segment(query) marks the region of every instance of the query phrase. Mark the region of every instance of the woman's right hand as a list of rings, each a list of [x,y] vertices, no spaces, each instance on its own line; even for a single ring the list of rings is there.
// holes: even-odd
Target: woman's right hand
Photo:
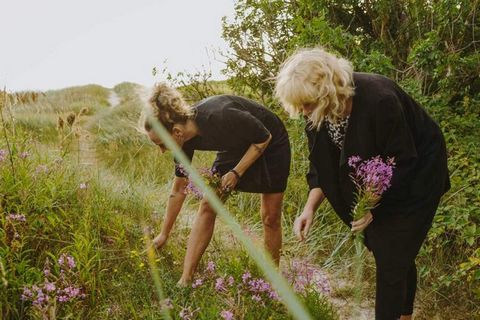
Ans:
[[[309,210],[304,210],[301,215],[296,218],[293,226],[294,232],[297,237],[299,241],[304,241],[307,236],[313,221],[314,212]]]
[[[153,247],[158,250],[159,250],[166,244],[168,237],[161,233],[153,239]]]

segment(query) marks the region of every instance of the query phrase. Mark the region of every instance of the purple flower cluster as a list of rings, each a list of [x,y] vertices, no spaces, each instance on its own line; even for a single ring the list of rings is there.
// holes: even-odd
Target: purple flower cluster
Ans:
[[[73,257],[69,255],[64,253],[59,257],[58,262],[59,266],[63,269],[65,269],[69,270],[74,269],[76,265],[75,261]]]
[[[328,279],[323,271],[319,268],[312,264],[305,261],[293,260],[290,265],[290,270],[287,272],[284,271],[283,274],[287,280],[291,283],[295,291],[302,294],[306,293],[307,289],[311,289],[317,292],[322,294],[329,295],[332,290]]]
[[[23,151],[25,152],[21,152],[19,156],[21,159],[25,159],[29,157],[30,155],[31,154],[27,151]]]
[[[203,194],[200,189],[198,189],[191,179],[188,178],[188,183],[186,187],[185,188],[185,194],[192,194],[195,198],[200,199],[204,198],[203,197]],[[177,168],[180,173],[186,177],[188,177],[188,173],[182,165],[178,165]]]
[[[376,196],[380,196],[390,187],[393,174],[393,170],[395,166],[394,158],[389,158],[385,161],[379,156],[374,157],[363,161],[359,156],[351,156],[348,160],[349,166],[354,169],[354,170],[351,176],[358,188],[361,188],[368,192],[373,192]]]
[[[220,277],[216,279],[215,284],[215,290],[218,292],[223,292],[227,291],[226,283],[224,278]]]
[[[216,266],[214,262],[213,261],[210,261],[207,263],[206,272],[212,273],[215,272]]]
[[[47,312],[48,307],[51,307],[54,302],[65,303],[77,299],[81,299],[85,298],[82,288],[76,285],[76,279],[78,276],[73,270],[76,266],[74,258],[67,254],[62,254],[57,261],[60,268],[60,275],[57,277],[52,274],[49,261],[46,262],[43,271],[44,278],[42,283],[24,287],[21,297],[22,301],[31,301],[34,307],[36,307],[43,312]]]
[[[84,298],[85,296],[82,292],[81,288],[72,286],[68,286],[68,287],[61,289],[57,291],[57,301],[62,302],[67,302],[72,300],[76,298]]]
[[[198,278],[194,281],[193,281],[192,285],[192,289],[193,287],[194,289],[199,287],[203,285],[203,280],[204,282],[203,278]]]
[[[221,315],[222,319],[227,320],[232,320],[234,319],[234,315],[231,311],[227,310],[222,310],[220,314],[220,317]]]
[[[8,151],[4,149],[0,149],[0,162],[3,162],[6,158],[8,154]],[[31,154],[27,151],[26,151],[19,153],[19,156],[21,159],[25,159],[29,157],[30,155]]]
[[[5,160],[8,154],[8,151],[4,149],[0,149],[0,162],[6,161]]]
[[[216,168],[199,168],[198,171],[200,175],[208,186],[215,190],[220,197],[228,195],[221,187],[221,176]],[[199,199],[203,199],[203,192],[195,185],[190,178],[184,192],[187,194],[192,194],[195,198]],[[183,175],[188,176],[188,174],[183,166],[179,165],[178,169]]]
[[[7,219],[11,221],[26,222],[26,218],[24,214],[9,214],[7,217]]]
[[[45,174],[49,172],[49,170],[48,166],[44,164],[41,164],[37,166],[35,170],[35,174]]]
[[[253,278],[247,281],[247,289],[252,295],[252,300],[257,302],[261,302],[265,299],[270,299],[279,302],[280,298],[278,294],[268,282],[261,278]],[[242,275],[242,279],[244,278]]]
[[[195,279],[191,287],[195,289],[201,286],[215,289],[219,296],[229,300],[237,300],[236,295],[240,299],[246,299],[254,301],[262,305],[280,300],[279,296],[270,283],[261,278],[253,278],[250,272],[246,271],[242,274],[241,279],[236,280],[233,276],[229,275],[219,276],[216,272],[217,267],[213,261],[208,262],[200,278]],[[200,309],[190,311],[191,308],[183,307],[179,315],[181,319],[192,319],[194,313]],[[219,314],[219,318],[229,320],[234,319],[234,310],[223,309]]]

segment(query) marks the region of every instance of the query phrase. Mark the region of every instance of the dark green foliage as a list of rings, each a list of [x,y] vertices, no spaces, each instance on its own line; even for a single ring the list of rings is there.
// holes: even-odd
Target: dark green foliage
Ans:
[[[480,63],[478,37],[480,33],[480,12],[477,1],[466,0],[414,1],[395,1],[391,0],[359,1],[306,0],[292,1],[241,0],[236,3],[236,15],[233,21],[223,20],[223,36],[233,51],[228,57],[226,71],[230,77],[229,84],[239,92],[255,96],[265,103],[271,102],[272,82],[267,80],[274,77],[280,63],[294,50],[300,47],[309,47],[321,45],[351,60],[358,71],[377,72],[401,80],[413,78],[420,82],[423,93],[429,95],[440,93],[448,98],[448,102],[456,102],[467,96],[471,98],[477,95],[480,89]]]
[[[480,127],[480,53],[479,49],[480,17],[479,2],[475,0],[403,1],[384,0],[368,1],[351,0],[343,1],[321,0],[277,1],[253,0],[239,0],[236,4],[235,18],[231,21],[223,20],[224,36],[232,51],[227,60],[226,72],[230,77],[229,83],[238,93],[251,96],[278,110],[272,96],[273,86],[271,79],[275,76],[281,62],[297,48],[322,46],[352,61],[356,71],[380,73],[396,80],[425,107],[441,126],[447,142],[452,188],[442,201],[427,241],[419,257],[422,267],[420,274],[428,295],[432,294],[438,299],[428,299],[423,317],[431,318],[435,309],[445,305],[460,304],[467,310],[473,310],[480,299],[480,250],[480,210],[479,173]],[[306,163],[301,123],[293,121],[288,123],[293,149],[293,172],[289,184],[289,193],[306,192],[302,180]],[[305,194],[286,199],[287,211],[293,215],[300,213]],[[327,235],[323,232],[314,248],[323,248],[327,251],[334,244],[326,244]]]

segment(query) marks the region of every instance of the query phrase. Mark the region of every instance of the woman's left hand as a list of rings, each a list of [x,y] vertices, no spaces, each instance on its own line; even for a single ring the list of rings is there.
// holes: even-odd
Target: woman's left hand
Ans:
[[[369,210],[363,217],[351,223],[352,225],[351,231],[354,232],[360,232],[364,230],[373,220],[373,216],[371,212]]]
[[[222,175],[222,180],[221,185],[223,190],[228,192],[233,190],[238,182],[238,179],[236,175],[232,172],[227,172],[223,177]]]

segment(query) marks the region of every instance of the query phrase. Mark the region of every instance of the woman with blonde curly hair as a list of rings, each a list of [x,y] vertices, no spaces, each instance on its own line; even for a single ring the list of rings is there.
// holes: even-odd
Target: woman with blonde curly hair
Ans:
[[[281,222],[281,211],[290,165],[290,146],[287,132],[281,120],[273,113],[260,104],[242,97],[230,95],[220,95],[207,98],[192,106],[187,105],[178,91],[161,82],[155,87],[149,102],[153,115],[170,133],[172,137],[187,156],[192,159],[195,150],[217,151],[217,156],[211,168],[222,176],[222,188],[227,191],[234,190],[261,194],[261,212],[264,229],[264,239],[266,248],[278,265],[282,241]],[[216,215],[205,199],[202,199],[188,242],[183,272],[179,284],[184,285],[191,281],[198,263],[212,237]],[[166,242],[185,199],[186,175],[176,162],[172,192],[168,200],[165,219],[160,233],[154,240],[155,247],[161,248]],[[166,148],[161,139],[157,137],[149,122],[145,122],[145,129],[150,139],[164,152]]]
[[[326,197],[339,217],[355,232],[364,231],[366,245],[373,253],[376,263],[376,319],[391,320],[399,318],[403,320],[411,319],[416,289],[416,271],[415,258],[427,234],[441,197],[450,188],[445,143],[439,127],[418,104],[393,81],[380,75],[354,72],[351,63],[320,48],[299,50],[287,59],[280,68],[276,81],[276,95],[291,116],[303,114],[307,121],[306,131],[309,144],[310,169],[307,178],[310,191],[302,213],[295,220],[294,231],[300,241],[306,237],[312,224],[314,213]],[[379,156],[383,158],[394,157],[396,164],[391,182],[391,187],[383,194],[379,205],[357,221],[353,221],[351,213],[354,202],[355,186],[351,180],[348,159],[353,156],[359,156],[363,159]]]

